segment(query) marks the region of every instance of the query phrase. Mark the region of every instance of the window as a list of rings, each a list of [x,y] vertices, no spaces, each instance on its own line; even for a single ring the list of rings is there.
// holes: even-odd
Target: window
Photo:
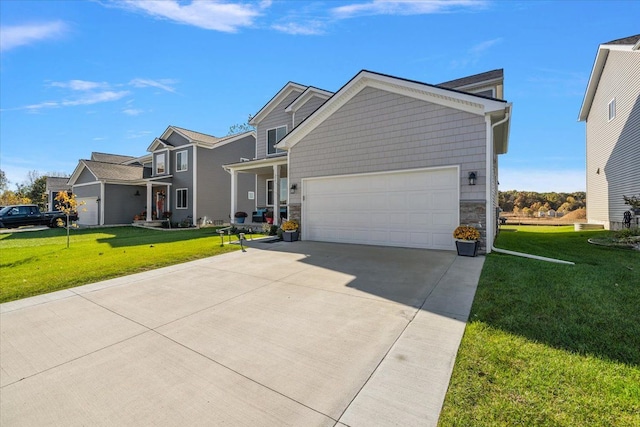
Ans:
[[[277,149],[276,150],[275,145],[287,134],[287,127],[285,126],[267,130],[267,154],[274,154],[282,151]]]
[[[614,119],[616,115],[616,99],[614,98],[609,102],[608,107],[608,120],[610,121]]]
[[[165,155],[166,154],[162,153],[161,154],[157,154],[155,157],[155,174],[157,175],[164,174],[166,173],[165,160]]]
[[[176,171],[178,172],[183,171],[187,171],[188,167],[188,153],[185,149],[185,151],[180,151],[176,153]]]
[[[279,196],[281,205],[287,204],[288,196],[288,178],[280,178],[280,185]],[[267,186],[266,193],[267,198],[266,202],[267,206],[273,206],[273,180],[269,178],[266,182]]]
[[[177,189],[176,192],[176,209],[187,209],[188,207],[188,189]]]

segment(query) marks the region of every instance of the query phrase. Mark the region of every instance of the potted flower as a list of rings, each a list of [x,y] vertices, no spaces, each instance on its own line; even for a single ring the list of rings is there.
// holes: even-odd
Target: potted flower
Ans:
[[[236,220],[236,222],[241,224],[245,222],[245,218],[249,215],[245,212],[239,211],[234,214],[234,216]]]
[[[480,233],[475,227],[469,226],[459,226],[454,231],[453,236],[456,241],[456,246],[458,255],[465,256],[469,256],[473,257],[476,256],[479,244]]]
[[[286,220],[281,226],[283,233],[282,237],[284,241],[290,242],[298,240],[299,236],[298,230],[299,226],[298,222],[294,220]]]
[[[268,224],[273,224],[273,211],[270,210],[265,213],[265,218]]]

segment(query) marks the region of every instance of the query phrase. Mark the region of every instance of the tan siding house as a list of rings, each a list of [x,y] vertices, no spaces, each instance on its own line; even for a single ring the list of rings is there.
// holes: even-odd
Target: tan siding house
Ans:
[[[587,219],[589,223],[604,225],[606,229],[621,228],[624,212],[631,208],[624,203],[623,196],[640,195],[640,34],[600,45],[579,116],[579,121],[586,121],[586,165]]]

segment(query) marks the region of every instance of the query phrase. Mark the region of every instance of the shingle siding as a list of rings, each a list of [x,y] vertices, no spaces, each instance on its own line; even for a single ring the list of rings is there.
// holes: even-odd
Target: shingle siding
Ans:
[[[326,99],[314,96],[308,100],[305,104],[296,111],[293,118],[295,122],[294,126],[298,125],[325,102],[326,102]]]
[[[622,220],[624,212],[630,208],[624,204],[622,195],[640,194],[640,181],[638,177],[640,170],[640,51],[626,52],[613,50],[609,54],[587,118],[586,130],[587,148],[586,152],[587,160],[586,172],[587,178],[587,218],[590,223],[604,224],[606,228],[614,227]],[[608,104],[614,97],[616,101],[616,117],[609,122],[608,115]]]
[[[486,129],[484,117],[369,87],[363,90],[307,135],[290,151],[291,183],[299,183],[302,178],[445,166],[460,165],[461,200],[486,200],[485,171]],[[478,171],[478,184],[469,187],[467,177],[470,171]],[[300,203],[300,192],[290,196],[290,203]]]
[[[287,126],[287,132],[289,132],[293,129],[292,116],[290,113],[285,112],[285,108],[295,100],[302,92],[300,91],[292,91],[288,96],[273,109],[257,126],[256,158],[260,159],[267,157],[266,151],[267,135],[267,130],[282,126]]]

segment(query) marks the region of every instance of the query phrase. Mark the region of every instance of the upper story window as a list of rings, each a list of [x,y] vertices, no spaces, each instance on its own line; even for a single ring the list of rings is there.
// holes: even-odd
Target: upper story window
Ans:
[[[616,99],[614,98],[609,102],[608,107],[608,120],[610,121],[614,119],[616,115]]]
[[[176,153],[176,171],[178,172],[183,171],[187,171],[188,169],[188,151],[184,150],[185,151],[180,151]]]
[[[287,133],[287,128],[288,127],[284,126],[279,127],[267,130],[267,154],[274,154],[282,151],[283,150],[276,149],[275,146]]]
[[[155,175],[159,175],[167,173],[166,172],[166,168],[165,153],[160,153],[155,156]]]

